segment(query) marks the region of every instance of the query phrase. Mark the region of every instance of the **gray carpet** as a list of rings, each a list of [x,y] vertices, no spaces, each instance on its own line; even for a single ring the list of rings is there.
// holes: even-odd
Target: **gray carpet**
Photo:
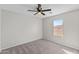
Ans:
[[[35,41],[21,45],[10,48],[6,49],[1,52],[1,54],[75,54],[79,53],[79,51],[76,50],[71,48],[66,47],[59,45],[56,44],[50,41],[46,40],[37,40]]]

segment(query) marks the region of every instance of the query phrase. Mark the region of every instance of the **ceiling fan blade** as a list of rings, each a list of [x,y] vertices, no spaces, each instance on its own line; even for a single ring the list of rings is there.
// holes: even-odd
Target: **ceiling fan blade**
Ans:
[[[51,11],[51,9],[45,9],[47,10],[42,10],[42,12],[49,11]]]
[[[34,14],[34,15],[38,14],[38,12]]]
[[[27,11],[38,12],[34,10],[33,10],[29,10]]]
[[[41,12],[42,15],[46,15],[45,14]]]

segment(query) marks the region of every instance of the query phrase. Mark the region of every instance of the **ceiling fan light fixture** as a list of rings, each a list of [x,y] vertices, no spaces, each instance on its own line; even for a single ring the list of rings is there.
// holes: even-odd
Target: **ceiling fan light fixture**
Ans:
[[[41,16],[43,15],[39,12],[39,13],[35,15],[39,16]]]
[[[40,11],[38,14],[41,15]]]

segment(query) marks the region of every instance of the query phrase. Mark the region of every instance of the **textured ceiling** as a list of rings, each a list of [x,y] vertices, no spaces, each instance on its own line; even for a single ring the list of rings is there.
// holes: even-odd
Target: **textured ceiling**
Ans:
[[[43,17],[47,17],[57,15],[62,13],[67,12],[74,10],[79,9],[79,4],[42,4],[42,8],[45,9],[51,8],[53,10],[50,12],[45,12],[46,15],[44,16],[40,15],[39,18],[40,16]],[[38,6],[37,5],[31,4],[25,4],[20,6],[26,7],[27,11],[29,9],[34,9]],[[30,11],[29,13],[33,14],[33,12],[31,13]],[[38,16],[37,14],[36,16]]]
[[[31,16],[39,18],[38,17],[40,18],[52,16],[60,14],[74,10],[75,10],[79,9],[79,4],[42,4],[42,8],[45,9],[51,8],[53,10],[50,12],[45,12],[46,15],[45,16],[41,15],[36,14],[38,15],[32,15],[36,12],[31,12],[26,10],[32,9],[36,9],[37,8],[37,4],[2,4],[4,5],[0,5],[1,8],[6,10],[10,10],[11,11],[25,14]]]

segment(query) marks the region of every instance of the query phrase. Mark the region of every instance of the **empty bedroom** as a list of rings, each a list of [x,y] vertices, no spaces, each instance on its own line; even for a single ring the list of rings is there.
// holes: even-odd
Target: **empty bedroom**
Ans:
[[[0,4],[0,54],[79,54],[79,4]]]

